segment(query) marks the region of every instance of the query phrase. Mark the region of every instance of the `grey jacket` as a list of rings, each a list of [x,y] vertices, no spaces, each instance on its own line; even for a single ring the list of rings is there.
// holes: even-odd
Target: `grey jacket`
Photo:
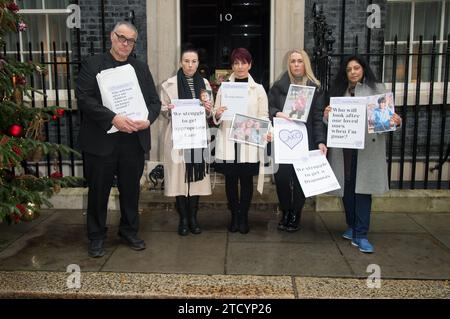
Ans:
[[[365,145],[364,149],[358,151],[356,185],[355,192],[362,194],[381,194],[389,190],[387,173],[386,150],[386,134],[368,134],[367,122],[366,120],[365,137]],[[328,151],[328,158],[331,166],[342,189],[328,193],[334,195],[343,197],[344,191],[344,165],[343,150],[338,148],[330,148]],[[355,96],[367,96],[385,93],[386,91],[384,84],[377,83],[375,91],[366,84],[358,84],[355,89]]]

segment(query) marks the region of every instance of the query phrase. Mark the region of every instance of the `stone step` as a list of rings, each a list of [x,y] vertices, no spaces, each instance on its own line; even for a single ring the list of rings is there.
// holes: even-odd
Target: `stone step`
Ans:
[[[256,207],[260,210],[276,210],[278,205],[278,200],[276,192],[275,185],[265,183],[263,195],[259,194],[256,189],[256,185],[254,186],[254,190],[252,203],[252,207]],[[165,204],[171,207],[175,204],[175,197],[165,197],[162,190],[153,190],[149,191],[142,191],[140,198],[140,208],[150,208],[157,204]],[[208,196],[201,196],[200,203],[200,208],[205,207],[211,208],[212,207],[220,209],[222,208],[226,208],[227,202],[225,191],[225,184],[215,184],[212,195]],[[311,198],[306,201],[304,210],[313,211],[315,208],[315,202],[314,198]]]
[[[391,190],[385,194],[377,196],[373,196],[373,201],[372,212],[398,212],[421,213],[450,213],[450,190]],[[86,209],[87,205],[87,188],[63,188],[60,192],[51,198],[50,201],[55,209]],[[342,202],[340,198],[328,195],[321,195],[307,199],[305,209],[307,211],[330,212],[343,212]],[[266,182],[263,195],[261,195],[257,192],[255,187],[252,205],[257,207],[261,210],[269,210],[276,209],[278,202],[275,185]],[[173,206],[176,199],[169,197],[165,197],[162,190],[142,190],[140,200],[140,205],[142,209],[152,208],[158,205]],[[209,207],[226,208],[227,203],[224,184],[216,184],[212,195],[208,196],[202,196],[201,201],[201,205]],[[110,195],[110,199],[108,209],[113,210],[119,210],[119,198],[117,189],[113,188]]]

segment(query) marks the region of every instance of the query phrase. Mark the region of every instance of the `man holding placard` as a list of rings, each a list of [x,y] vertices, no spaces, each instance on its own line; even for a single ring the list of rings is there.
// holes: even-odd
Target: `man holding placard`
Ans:
[[[135,26],[125,20],[117,23],[110,34],[111,42],[111,49],[106,53],[88,58],[83,64],[78,78],[76,92],[79,108],[82,114],[82,119],[79,140],[80,146],[84,153],[85,173],[89,189],[87,215],[87,229],[89,241],[88,253],[92,257],[100,257],[105,254],[104,245],[107,230],[106,226],[108,199],[115,174],[118,179],[118,187],[120,194],[120,202],[121,218],[119,228],[119,235],[129,247],[135,250],[145,250],[145,242],[137,236],[139,225],[138,205],[140,188],[139,182],[143,172],[145,155],[150,149],[150,125],[155,121],[159,114],[161,104],[158,97],[152,77],[147,65],[130,56],[136,42],[138,34]],[[108,85],[104,86],[102,82],[97,82],[97,75],[105,69],[114,73],[113,68],[129,66],[131,74],[130,81],[126,81],[126,85],[114,88],[115,93],[111,95],[109,101],[103,100],[106,91],[112,89]],[[137,104],[126,105],[128,97],[127,90],[133,90],[142,95],[146,108],[147,118],[141,118],[142,112],[132,118],[128,116],[134,108],[138,108]],[[114,107],[109,102],[120,104],[127,110],[122,114],[116,113]],[[137,84],[132,80],[133,75],[139,80]],[[115,75],[121,80],[123,73]]]

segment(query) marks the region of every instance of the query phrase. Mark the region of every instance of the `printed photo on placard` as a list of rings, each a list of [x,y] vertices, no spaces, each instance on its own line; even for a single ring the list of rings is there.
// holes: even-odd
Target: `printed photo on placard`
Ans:
[[[308,117],[315,91],[315,87],[297,85],[291,84],[289,88],[288,92],[283,109],[283,113],[287,114],[290,118],[294,120],[298,120],[302,122],[307,122]]]
[[[395,112],[395,106],[393,94],[392,92],[384,94],[371,96],[368,97],[367,111],[368,127],[368,133],[379,133],[392,131],[396,131],[396,126],[392,118]]]
[[[265,137],[268,133],[270,122],[269,120],[264,120],[240,114],[236,113],[233,119],[229,137],[229,139],[235,141],[239,143],[252,145],[264,148],[267,143]]]

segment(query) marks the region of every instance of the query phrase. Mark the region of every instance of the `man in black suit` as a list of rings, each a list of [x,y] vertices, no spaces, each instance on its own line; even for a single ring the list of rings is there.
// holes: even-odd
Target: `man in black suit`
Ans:
[[[143,172],[145,155],[150,149],[150,125],[155,121],[159,114],[161,105],[152,76],[147,65],[130,56],[136,42],[138,33],[135,27],[127,21],[121,21],[116,24],[110,35],[112,44],[109,52],[88,58],[83,64],[78,77],[76,91],[79,108],[82,114],[82,118],[79,141],[85,160],[85,175],[89,186],[88,198],[87,227],[89,242],[88,252],[91,257],[100,257],[105,254],[104,245],[107,230],[106,224],[108,200],[114,177],[117,174],[121,215],[118,235],[134,250],[145,250],[145,242],[137,237],[139,225],[138,205],[140,188],[139,182]],[[123,115],[116,114],[103,105],[96,77],[102,70],[118,67],[129,63],[135,70],[142,93],[149,112],[147,120],[133,120]],[[113,125],[120,131],[112,134],[106,134]]]

